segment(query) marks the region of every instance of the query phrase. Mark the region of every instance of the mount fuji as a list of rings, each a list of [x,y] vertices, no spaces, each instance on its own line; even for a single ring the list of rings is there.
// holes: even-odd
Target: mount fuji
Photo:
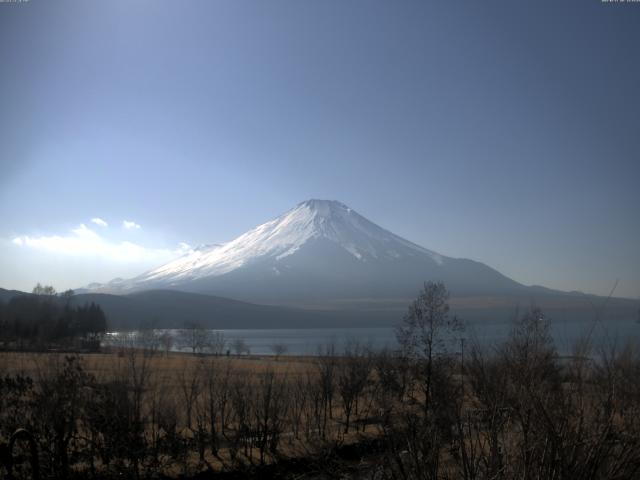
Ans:
[[[277,218],[256,227],[224,245],[203,246],[169,263],[129,280],[117,279],[107,284],[92,284],[89,289],[97,292],[118,293],[162,289],[211,294],[257,303],[295,306],[336,307],[406,304],[408,300],[415,297],[425,280],[442,280],[454,296],[515,294],[529,289],[486,265],[472,260],[447,257],[406,240],[380,227],[340,202],[325,200],[307,200]]]

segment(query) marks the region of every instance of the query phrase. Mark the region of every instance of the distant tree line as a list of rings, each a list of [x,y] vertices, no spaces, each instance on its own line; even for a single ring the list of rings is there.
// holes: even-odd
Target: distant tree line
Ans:
[[[55,345],[67,345],[80,342],[85,347],[98,348],[100,339],[107,329],[107,319],[101,307],[92,302],[84,305],[72,306],[71,301],[74,293],[71,289],[59,295],[53,287],[38,284],[33,290],[32,294],[15,296],[5,304],[0,301],[0,344],[6,348],[37,348]]]

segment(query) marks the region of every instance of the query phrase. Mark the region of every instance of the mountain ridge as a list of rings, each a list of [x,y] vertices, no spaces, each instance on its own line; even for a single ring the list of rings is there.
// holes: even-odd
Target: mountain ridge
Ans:
[[[397,324],[406,312],[411,299],[396,302],[391,306],[382,298],[378,306],[365,301],[360,305],[351,301],[342,309],[325,308],[321,305],[304,309],[247,303],[223,297],[170,290],[148,290],[124,295],[97,293],[76,294],[72,298],[72,305],[84,305],[92,302],[101,306],[107,317],[109,330],[133,330],[141,328],[181,328],[195,324],[214,329],[288,329],[358,327],[389,327]],[[591,321],[598,316],[600,320],[635,319],[638,305],[634,300],[581,295],[567,293],[567,295],[538,295],[536,303],[554,323],[581,320]],[[527,308],[532,304],[528,296],[479,296],[475,297],[454,297],[450,299],[451,313],[458,316],[465,322],[495,323],[508,321],[514,317],[518,309]],[[18,291],[11,291],[0,288],[0,306],[17,296],[30,296],[34,294]]]
[[[425,280],[440,280],[445,282],[454,295],[516,293],[528,288],[480,262],[445,256],[409,241],[373,223],[343,203],[333,200],[310,199],[302,202],[281,215],[250,230],[227,243],[199,248],[173,261],[128,280],[114,282],[87,289],[107,293],[122,293],[161,288],[216,295],[263,304],[302,306],[323,301],[329,304],[349,298],[377,298],[384,295],[402,298],[414,297]]]

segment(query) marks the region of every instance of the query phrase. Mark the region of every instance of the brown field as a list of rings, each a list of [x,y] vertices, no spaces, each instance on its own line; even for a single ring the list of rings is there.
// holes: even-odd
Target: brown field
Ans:
[[[85,372],[94,378],[98,385],[108,385],[112,382],[123,382],[133,398],[139,395],[141,410],[138,415],[143,422],[146,440],[150,445],[162,429],[158,416],[165,411],[176,418],[175,433],[186,441],[195,444],[199,426],[210,420],[207,402],[222,395],[229,395],[226,434],[235,437],[238,426],[236,415],[248,414],[247,424],[259,429],[261,403],[268,395],[261,381],[272,375],[275,391],[271,400],[282,416],[276,420],[277,412],[267,413],[261,428],[279,428],[278,458],[297,458],[312,455],[329,442],[348,443],[376,435],[374,426],[355,427],[357,415],[353,414],[351,432],[343,432],[341,409],[336,393],[321,437],[315,425],[320,423],[319,412],[314,419],[308,409],[305,386],[318,381],[318,358],[307,356],[283,356],[277,359],[273,356],[242,355],[218,356],[171,352],[167,354],[130,349],[115,350],[101,353],[27,352],[0,352],[0,377],[21,375],[43,383],[62,376],[69,357],[75,358]],[[169,477],[196,473],[203,469],[224,470],[238,464],[255,465],[272,462],[277,458],[270,454],[261,458],[255,440],[239,438],[235,447],[229,447],[229,441],[221,436],[219,449],[214,455],[208,444],[203,456],[199,457],[195,446],[178,461],[162,458],[164,465],[153,467]],[[290,399],[302,392],[304,405],[295,425],[291,417]],[[231,405],[233,392],[237,388],[238,396],[246,398],[245,406]],[[215,393],[210,390],[210,372],[217,371]],[[77,464],[76,471],[86,473],[87,465]],[[217,418],[217,428],[221,428],[224,420]],[[240,453],[231,454],[230,448],[240,449]],[[87,433],[79,427],[79,437]],[[222,384],[225,373],[229,375],[226,383]],[[306,417],[306,427],[302,427],[303,417]],[[316,441],[310,443],[311,437],[316,437]]]
[[[638,478],[640,463],[640,352],[631,348],[615,350],[599,357],[581,354],[559,359],[549,338],[535,323],[527,325],[497,352],[470,348],[462,362],[453,354],[418,359],[357,347],[341,356],[222,356],[167,353],[123,348],[100,353],[72,354],[62,353],[0,352],[0,441],[18,427],[27,427],[37,436],[43,469],[52,477],[133,478],[194,478],[206,472],[262,472],[270,467],[280,469],[274,478],[337,478],[353,467],[349,478],[372,478],[382,468],[387,478],[463,479],[522,478],[534,470],[540,479],[571,478],[616,479]],[[16,376],[30,377],[34,381],[22,390]],[[350,461],[339,456],[345,449],[353,452]]]
[[[303,375],[313,370],[315,358],[308,356],[285,356],[278,359],[272,356],[244,355],[240,357],[234,355],[230,356],[194,355],[187,353],[170,352],[169,354],[157,354],[148,356],[148,366],[155,373],[167,378],[180,374],[186,370],[194,368],[203,363],[214,362],[228,364],[236,374],[263,373],[270,370],[277,374],[288,375]],[[107,378],[115,372],[120,372],[129,364],[128,355],[115,350],[110,352],[77,354],[73,353],[29,352],[0,352],[0,374],[19,374],[35,377],[39,374],[53,370],[59,367],[67,356],[79,356],[87,372],[99,379]]]

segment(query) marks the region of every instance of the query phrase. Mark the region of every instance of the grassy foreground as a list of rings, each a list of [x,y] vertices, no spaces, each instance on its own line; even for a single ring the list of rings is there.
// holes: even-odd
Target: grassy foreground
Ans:
[[[5,441],[16,428],[25,427],[36,437],[40,471],[45,478],[280,478],[480,479],[632,479],[640,475],[640,350],[632,344],[592,352],[588,339],[576,345],[572,357],[558,358],[548,328],[538,311],[532,311],[515,324],[509,340],[489,351],[470,344],[464,352],[440,348],[437,328],[404,331],[411,343],[401,352],[373,352],[354,342],[338,355],[331,347],[315,357],[237,357],[194,355],[122,348],[106,353],[79,355],[59,353],[0,353],[0,435]],[[16,478],[31,478],[30,466],[22,464]]]

